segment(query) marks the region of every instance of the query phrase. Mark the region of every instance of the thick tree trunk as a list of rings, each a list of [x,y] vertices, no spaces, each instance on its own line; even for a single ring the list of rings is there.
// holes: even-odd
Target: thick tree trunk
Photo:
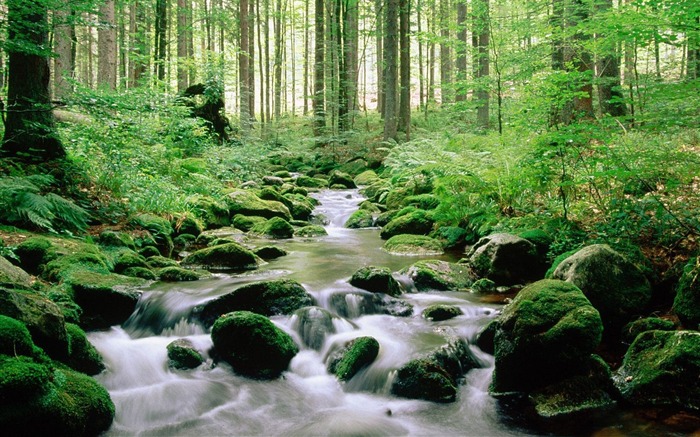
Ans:
[[[616,43],[608,44],[607,52],[598,58],[598,72],[599,76],[598,91],[599,101],[601,112],[613,116],[625,116],[627,112],[622,93],[621,88],[620,57]],[[599,13],[605,13],[613,7],[612,0],[600,0],[596,5]]]
[[[115,4],[114,0],[106,0],[100,5],[99,12],[98,43],[98,69],[97,82],[98,86],[114,90],[116,86],[117,60],[116,30],[115,15]]]
[[[177,0],[177,74],[178,92],[181,93],[187,89],[188,85],[189,74],[188,45],[189,41],[187,27],[187,19],[191,5],[191,0]]]
[[[249,103],[250,99],[249,95],[251,91],[249,87],[249,66],[250,56],[246,49],[249,47],[249,37],[248,0],[239,0],[239,23],[240,27],[239,42],[239,82],[240,90],[239,95],[240,101],[239,106],[240,123],[241,131],[245,133],[249,132],[251,127],[251,120],[250,107]]]
[[[50,79],[48,41],[48,28],[46,4],[38,0],[7,0],[7,17],[8,35],[6,45],[9,57],[8,90],[4,138],[0,150],[0,156],[16,158],[29,161],[42,161],[66,157],[66,153],[55,129],[50,97],[49,83]]]
[[[313,134],[318,138],[322,137],[325,133],[325,125],[326,127],[324,100],[325,80],[324,67],[325,69],[325,56],[324,7],[324,0],[315,0],[315,44],[314,67],[314,84],[313,107],[314,118],[313,121]]]
[[[167,44],[167,30],[168,26],[167,21],[167,0],[156,0],[155,23],[155,45],[154,56],[155,72],[156,78],[160,81],[165,81]]]
[[[74,72],[74,65],[73,61],[74,55],[73,41],[75,40],[75,27],[73,23],[74,11],[61,8],[54,11],[54,49],[55,55],[53,59],[54,81],[54,97],[58,100],[62,100],[72,93],[72,86],[68,80],[73,78]]]
[[[384,41],[384,77],[385,81],[384,116],[384,140],[395,139],[397,132],[397,118],[398,100],[397,96],[398,80],[398,30],[399,0],[386,0],[386,7]]]
[[[410,0],[400,0],[399,22],[400,60],[400,92],[398,122],[398,130],[405,133],[407,141],[410,137],[411,109],[411,78],[410,69],[411,65],[410,44]]]

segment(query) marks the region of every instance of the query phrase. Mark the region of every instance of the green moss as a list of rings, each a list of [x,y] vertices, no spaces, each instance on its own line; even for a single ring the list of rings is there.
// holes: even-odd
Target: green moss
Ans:
[[[267,317],[247,311],[238,311],[223,315],[217,319],[212,328],[211,335],[214,346],[219,354],[233,367],[234,371],[242,375],[259,379],[275,379],[288,367],[290,361],[299,350],[291,337],[272,323]]]
[[[12,403],[25,401],[41,394],[46,391],[51,377],[51,372],[46,366],[36,363],[29,357],[13,357],[5,355],[0,355],[0,405],[6,405]]]
[[[170,367],[183,370],[192,369],[197,367],[204,362],[204,359],[199,351],[197,351],[192,343],[186,339],[179,339],[172,342],[167,345],[167,351]]]
[[[171,226],[178,235],[189,234],[195,237],[201,234],[204,230],[205,226],[203,222],[198,218],[188,214],[182,214],[180,215],[176,215],[171,223]]]
[[[656,317],[648,317],[646,318],[642,318],[629,323],[622,329],[622,341],[630,345],[636,338],[640,334],[647,331],[657,330],[664,331],[672,331],[676,329],[676,325],[670,320],[663,319]]]
[[[293,234],[298,237],[316,237],[328,235],[324,227],[317,225],[310,225],[297,229]]]
[[[324,179],[306,176],[307,175],[301,175],[296,178],[295,182],[297,186],[301,187],[312,188],[326,188],[329,186],[328,182]]]
[[[110,270],[106,258],[99,253],[89,252],[84,253],[79,253],[63,256],[52,261],[47,264],[42,272],[42,277],[48,281],[53,282],[65,281],[76,272],[81,271],[88,271],[98,273],[108,273]]]
[[[377,340],[372,337],[359,337],[347,343],[343,349],[343,353],[339,355],[337,359],[333,359],[329,361],[328,368],[329,372],[336,375],[340,381],[347,381],[357,374],[361,370],[365,367],[369,366],[376,358],[379,352],[380,346]]]
[[[232,225],[236,228],[241,230],[247,232],[257,224],[262,223],[268,220],[264,217],[256,216],[247,216],[240,214],[236,214],[232,220]]]
[[[382,229],[380,235],[381,239],[388,239],[397,235],[404,234],[427,235],[432,231],[434,223],[435,223],[431,213],[427,211],[419,209],[405,215],[398,216],[385,225]]]
[[[673,310],[685,327],[696,330],[700,329],[700,257],[690,259],[686,265],[677,287],[677,291],[673,306]]]
[[[453,305],[437,304],[433,304],[424,309],[422,313],[422,316],[427,319],[433,321],[442,321],[450,319],[458,316],[463,314],[462,310],[458,307]]]
[[[38,273],[40,265],[47,263],[53,259],[56,255],[51,241],[43,237],[30,237],[18,245],[14,251],[15,255],[19,258],[21,267],[25,270],[31,273]]]
[[[466,265],[437,260],[421,260],[401,272],[409,276],[418,290],[439,290],[443,291],[464,289],[470,286],[473,280],[470,270]]]
[[[365,228],[374,226],[374,220],[372,212],[364,209],[359,209],[352,214],[346,221],[344,225],[345,228],[354,229]]]
[[[488,278],[480,278],[471,285],[471,290],[476,293],[492,293],[496,291],[496,283]]]
[[[25,325],[21,322],[15,319],[0,314],[0,354],[5,355],[22,355],[31,356],[33,351],[34,345],[30,334]]]
[[[140,267],[129,267],[121,273],[126,276],[144,279],[149,281],[156,280],[157,278],[156,274],[148,268]]]
[[[446,250],[453,250],[463,248],[467,243],[467,237],[469,236],[469,232],[461,227],[453,226],[444,226],[438,228],[432,232],[431,232],[429,236],[440,241]]]
[[[182,261],[182,265],[203,266],[206,268],[221,269],[244,270],[257,268],[260,261],[251,251],[236,243],[229,243],[221,245],[202,249],[191,254]]]
[[[379,180],[379,177],[374,170],[366,170],[356,176],[353,180],[356,185],[361,186],[366,186],[371,184]]]
[[[393,296],[399,296],[401,292],[398,282],[393,278],[391,270],[387,267],[365,266],[356,271],[352,276],[350,280],[350,284],[356,287],[376,293],[384,293]]]
[[[417,359],[409,362],[403,366],[398,370],[394,381],[391,388],[391,392],[397,396],[413,399],[420,399],[443,403],[452,402],[456,400],[457,389],[451,378],[444,369],[432,361],[425,359]]]
[[[141,267],[145,268],[149,266],[147,266],[145,258],[135,252],[131,251],[127,251],[120,254],[116,259],[114,263],[113,271],[117,273],[121,273],[128,268],[137,267]]]
[[[167,267],[178,266],[178,264],[175,260],[158,255],[152,256],[146,259],[147,267],[154,269],[163,268]]]
[[[418,235],[412,235],[401,234],[392,237],[384,243],[383,249],[392,254],[401,255],[439,255],[443,253],[442,246],[439,241],[426,236]]]
[[[428,193],[426,194],[421,194],[409,196],[405,198],[402,202],[403,206],[413,206],[419,209],[426,210],[432,210],[437,208],[440,204],[440,200],[433,194]]]
[[[53,288],[48,294],[49,299],[53,301],[59,308],[65,319],[66,323],[78,323],[83,312],[82,308],[75,303],[69,292],[69,287],[62,283],[61,285]]]
[[[278,217],[273,217],[265,222],[259,223],[253,226],[249,231],[251,234],[263,236],[275,239],[283,239],[292,238],[294,234],[294,229],[288,221]]]
[[[338,170],[334,170],[330,172],[329,179],[329,186],[334,187],[350,188],[351,189],[356,187],[352,177],[348,174]]]
[[[264,246],[254,249],[254,254],[265,260],[268,260],[278,258],[287,255],[286,251],[276,246]]]
[[[554,272],[557,268],[563,261],[576,253],[580,249],[574,249],[569,251],[568,251],[559,255],[553,260],[552,265],[547,271],[544,278],[551,279]]]
[[[158,272],[158,279],[162,281],[171,282],[194,281],[199,280],[200,276],[197,272],[179,267],[172,266],[170,267],[166,267],[162,269]]]
[[[160,256],[160,251],[155,247],[151,246],[147,246],[142,248],[137,252],[143,257],[148,258],[155,256]]]
[[[225,203],[206,196],[202,196],[195,199],[193,203],[194,210],[197,211],[199,217],[203,222],[204,229],[212,229],[230,225],[230,215],[227,207]]]
[[[122,247],[131,249],[135,251],[135,243],[133,238],[129,234],[108,230],[102,232],[98,238],[98,242],[101,246]]]
[[[90,375],[96,375],[105,369],[102,357],[92,344],[88,340],[83,330],[79,326],[67,322],[66,327],[69,339],[69,356],[66,362],[72,369]]]
[[[231,191],[226,195],[225,200],[231,216],[235,216],[237,214],[241,214],[247,216],[260,216],[269,219],[275,217],[282,218],[289,221],[292,218],[288,208],[282,203],[275,201],[264,200],[260,198],[251,191],[240,189],[236,189]]]
[[[22,269],[12,264],[4,257],[0,255],[0,283],[10,283],[19,284],[23,286],[32,286],[33,281],[30,275]]]

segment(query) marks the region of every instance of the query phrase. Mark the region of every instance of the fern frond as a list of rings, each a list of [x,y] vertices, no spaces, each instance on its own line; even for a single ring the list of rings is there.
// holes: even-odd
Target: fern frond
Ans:
[[[64,198],[53,193],[50,193],[45,196],[47,200],[51,205],[51,209],[54,215],[63,226],[64,227],[74,231],[84,231],[88,225],[88,221],[90,217],[88,212],[71,201]]]

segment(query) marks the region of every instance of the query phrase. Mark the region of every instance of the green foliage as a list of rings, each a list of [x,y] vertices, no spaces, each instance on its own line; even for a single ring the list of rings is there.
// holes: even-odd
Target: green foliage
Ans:
[[[0,177],[0,210],[5,211],[2,219],[4,223],[27,228],[32,228],[56,233],[61,232],[69,233],[74,232],[82,232],[87,228],[89,215],[87,211],[73,202],[50,191],[55,182],[54,178],[49,175],[36,174],[27,176],[12,176]]]

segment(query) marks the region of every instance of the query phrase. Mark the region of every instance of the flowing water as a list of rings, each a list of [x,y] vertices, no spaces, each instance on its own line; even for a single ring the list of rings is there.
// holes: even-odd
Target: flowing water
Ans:
[[[506,424],[487,390],[493,368],[493,358],[471,346],[485,368],[469,371],[454,403],[442,404],[396,398],[389,393],[393,369],[446,343],[445,332],[451,332],[472,341],[480,328],[496,315],[498,307],[479,302],[468,293],[449,292],[407,293],[401,297],[414,306],[413,317],[396,317],[382,314],[364,315],[359,313],[357,302],[364,293],[347,283],[353,272],[365,265],[387,266],[395,272],[417,261],[418,257],[393,256],[381,250],[382,243],[376,229],[352,230],[343,228],[343,223],[363,199],[355,190],[329,191],[316,194],[321,203],[316,212],[328,217],[328,236],[275,242],[290,253],[286,256],[272,261],[255,271],[242,274],[217,274],[208,279],[183,283],[156,283],[145,291],[133,316],[123,326],[90,334],[90,339],[104,357],[108,370],[97,377],[109,390],[116,407],[115,423],[105,435],[217,436],[221,435],[290,436],[332,435],[337,436],[481,436],[526,435],[525,431]],[[281,379],[273,381],[257,381],[237,376],[226,363],[213,364],[211,359],[195,370],[184,371],[168,369],[166,345],[178,338],[188,338],[204,354],[212,347],[211,338],[202,326],[189,320],[192,308],[249,282],[282,277],[292,278],[302,283],[322,307],[334,312],[331,296],[343,293],[348,317],[334,319],[335,333],[316,340],[320,347],[313,349],[303,346]],[[327,372],[324,359],[333,346],[364,334],[376,338],[382,346],[377,360],[345,384]],[[438,302],[458,305],[465,314],[445,322],[432,323],[419,316],[426,306]],[[298,316],[279,316],[271,319],[302,345],[304,332],[298,333]],[[402,283],[410,289],[410,282],[403,277]]]

